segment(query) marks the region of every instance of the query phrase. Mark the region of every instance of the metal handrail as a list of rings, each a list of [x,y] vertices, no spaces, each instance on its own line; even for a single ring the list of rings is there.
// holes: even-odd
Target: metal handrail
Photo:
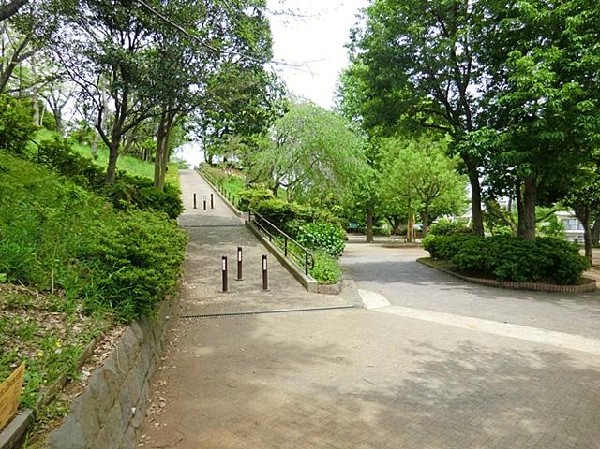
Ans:
[[[311,251],[307,249],[272,223],[259,214],[250,210],[248,216],[248,220],[256,224],[259,230],[265,234],[269,239],[269,241],[273,243],[284,253],[285,257],[289,259],[301,267],[303,266],[306,275],[308,275],[310,269],[314,268],[314,257]],[[296,247],[301,250],[301,254],[296,254],[293,247]],[[271,232],[264,224],[266,224],[275,232]],[[283,242],[283,247],[281,247],[281,239]],[[289,245],[290,241],[293,245]]]

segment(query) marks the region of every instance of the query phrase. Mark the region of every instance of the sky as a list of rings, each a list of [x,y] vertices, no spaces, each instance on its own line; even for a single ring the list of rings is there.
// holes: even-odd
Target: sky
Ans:
[[[297,17],[291,14],[269,14],[274,43],[274,59],[280,63],[275,65],[275,69],[293,94],[307,98],[324,107],[330,109],[334,106],[334,97],[339,74],[348,62],[347,50],[344,46],[349,40],[350,30],[357,20],[356,16],[361,8],[367,6],[369,0],[268,0],[267,4],[269,11],[294,11]]]

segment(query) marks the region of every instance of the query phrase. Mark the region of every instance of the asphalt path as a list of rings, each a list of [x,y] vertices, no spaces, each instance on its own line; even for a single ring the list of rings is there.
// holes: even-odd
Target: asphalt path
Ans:
[[[347,245],[342,261],[343,266],[361,291],[382,295],[391,305],[427,311],[439,312],[507,324],[530,327],[578,335],[593,339],[600,339],[600,293],[570,294],[509,290],[468,283],[417,262],[419,257],[427,257],[428,253],[419,248],[385,248],[380,244],[367,244],[354,241]]]

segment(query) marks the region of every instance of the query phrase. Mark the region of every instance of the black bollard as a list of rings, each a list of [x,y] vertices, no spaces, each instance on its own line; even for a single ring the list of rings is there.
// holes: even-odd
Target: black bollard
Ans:
[[[242,281],[243,279],[243,272],[242,274],[243,266],[242,268],[243,258],[242,247],[238,247],[237,250],[237,276],[236,280],[238,281]]]
[[[206,210],[206,196],[203,196],[203,210]]]
[[[268,289],[268,283],[267,262],[267,255],[262,255],[262,289],[265,291],[269,290]]]
[[[214,196],[211,192],[210,199],[211,209],[214,209]]]
[[[197,209],[197,196],[195,192],[193,195],[193,209]]]
[[[222,291],[224,292],[228,292],[228,288],[227,269],[227,256],[222,256]]]

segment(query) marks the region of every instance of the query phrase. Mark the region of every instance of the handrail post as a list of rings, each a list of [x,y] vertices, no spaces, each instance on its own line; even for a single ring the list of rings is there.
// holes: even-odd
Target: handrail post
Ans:
[[[309,252],[305,251],[305,274],[308,275],[308,253]]]
[[[286,237],[284,237],[284,253],[287,258],[288,255],[288,238]]]

